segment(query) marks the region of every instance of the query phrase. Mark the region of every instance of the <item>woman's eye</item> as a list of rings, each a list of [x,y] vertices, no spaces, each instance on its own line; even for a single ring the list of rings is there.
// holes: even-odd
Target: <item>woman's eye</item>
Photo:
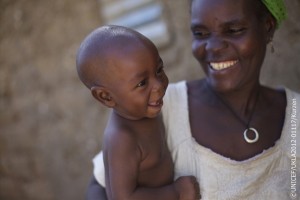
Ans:
[[[144,80],[140,82],[137,86],[138,87],[144,87],[142,86],[146,85],[146,80]]]
[[[237,35],[242,33],[247,29],[245,28],[230,28],[228,31],[229,34]]]
[[[194,37],[203,38],[209,36],[209,32],[204,30],[193,30],[192,32]]]

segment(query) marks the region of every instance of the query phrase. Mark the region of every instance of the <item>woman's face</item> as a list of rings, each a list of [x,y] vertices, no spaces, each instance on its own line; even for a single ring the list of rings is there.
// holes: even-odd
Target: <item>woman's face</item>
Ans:
[[[198,60],[206,74],[207,82],[217,91],[223,92],[242,89],[249,85],[257,84],[259,79],[259,75],[261,67],[265,54],[267,44],[270,39],[269,28],[265,19],[259,19],[254,5],[254,0],[193,0],[191,7],[191,29],[193,36],[192,50],[195,57]]]

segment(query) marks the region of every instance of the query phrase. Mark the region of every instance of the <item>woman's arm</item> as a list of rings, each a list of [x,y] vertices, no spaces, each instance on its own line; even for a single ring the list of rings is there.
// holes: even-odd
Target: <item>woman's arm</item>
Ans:
[[[88,186],[86,196],[86,200],[107,200],[106,192],[104,187],[101,186],[96,180],[94,176],[93,176]]]

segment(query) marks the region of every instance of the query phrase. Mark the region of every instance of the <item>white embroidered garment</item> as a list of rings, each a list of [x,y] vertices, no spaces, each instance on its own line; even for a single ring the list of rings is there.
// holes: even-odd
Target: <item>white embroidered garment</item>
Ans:
[[[291,131],[291,120],[293,105],[293,98],[298,105],[296,106],[297,118],[300,120],[300,95],[289,90],[286,90],[287,98],[287,103],[285,120],[281,138],[276,142],[275,146],[268,149],[256,156],[247,160],[241,161],[232,160],[216,153],[207,148],[200,145],[195,141],[191,134],[188,111],[187,89],[185,81],[172,85],[171,84],[164,100],[163,114],[167,135],[167,139],[175,164],[175,172],[176,178],[183,175],[193,175],[197,177],[200,184],[200,191],[202,195],[202,199],[217,200],[243,200],[247,199],[260,200],[279,200],[288,199],[291,191]],[[300,166],[300,141],[298,141],[297,150],[297,161],[298,169]],[[297,130],[299,139],[300,121],[297,123]],[[300,189],[300,181],[297,185],[298,193]],[[297,175],[300,177],[299,169]]]
[[[187,91],[186,82],[184,81],[174,84],[170,84],[164,99],[163,114],[167,136],[167,140],[175,165],[175,178],[185,175],[195,175],[199,181],[202,200],[281,200],[290,199],[290,195],[296,188],[298,196],[296,199],[300,199],[300,181],[295,185],[291,185],[291,168],[295,168],[295,158],[298,169],[296,173],[298,179],[300,180],[300,105],[300,95],[290,90],[286,89],[287,103],[285,121],[281,136],[274,146],[268,149],[252,158],[242,161],[237,161],[230,159],[218,154],[207,148],[198,144],[194,139],[191,134],[188,111]],[[94,174],[98,182],[104,186],[104,174],[103,159],[101,153],[94,158]],[[292,134],[292,128],[296,128],[297,136],[297,152],[293,155],[292,146],[293,141]],[[298,119],[294,124],[292,118]],[[295,123],[298,126],[294,127]]]

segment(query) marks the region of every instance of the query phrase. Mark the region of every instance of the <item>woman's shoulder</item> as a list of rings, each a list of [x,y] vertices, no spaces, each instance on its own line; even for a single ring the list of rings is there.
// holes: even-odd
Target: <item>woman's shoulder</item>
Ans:
[[[171,83],[170,83],[166,91],[164,98],[163,97],[164,104],[162,108],[162,110],[165,116],[168,114],[166,113],[174,112],[174,107],[180,107],[186,104],[185,102],[187,101],[187,96],[186,81],[179,81],[181,82]]]
[[[287,99],[292,98],[290,99],[295,99],[300,100],[300,93],[288,88],[284,88],[283,90],[284,90],[287,96]]]
[[[290,115],[295,117],[294,118],[298,121],[300,118],[300,93],[297,92],[287,88],[285,88],[286,98],[287,103],[286,106],[286,115]],[[300,123],[298,123],[298,126],[300,130]]]
[[[166,91],[165,98],[164,96],[164,101],[168,101],[175,102],[185,97],[186,91],[187,91],[186,82],[185,80],[177,82],[173,83],[170,83]]]
[[[183,80],[182,81],[170,83],[167,89],[167,92],[171,92],[173,93],[177,91],[184,90],[185,90],[187,82],[188,81]]]

